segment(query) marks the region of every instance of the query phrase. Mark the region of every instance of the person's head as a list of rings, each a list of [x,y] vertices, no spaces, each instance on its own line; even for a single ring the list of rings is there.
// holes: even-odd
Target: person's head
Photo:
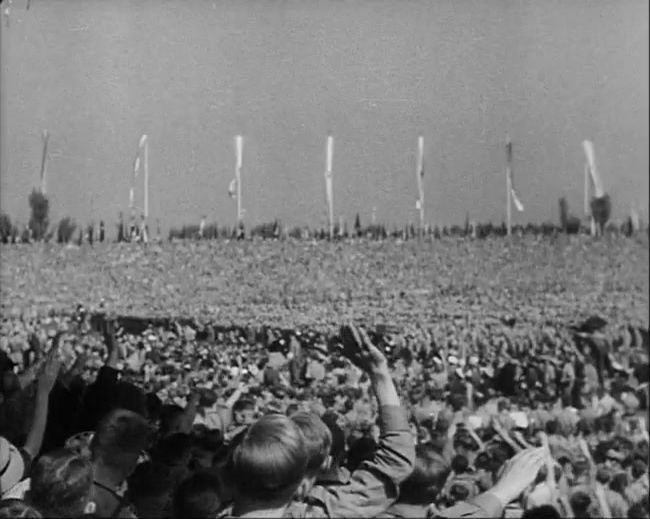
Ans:
[[[5,438],[0,436],[0,498],[23,478],[25,471],[25,462],[18,448]]]
[[[176,433],[165,437],[159,441],[154,450],[154,458],[169,467],[188,467],[192,454],[192,442],[190,436],[184,433]]]
[[[451,463],[451,468],[454,473],[458,475],[466,473],[469,469],[469,462],[467,458],[461,454],[457,454],[452,458]]]
[[[306,474],[309,459],[303,434],[298,426],[289,418],[281,414],[270,414],[264,416],[248,428],[237,445],[233,449],[229,463],[228,471],[235,488],[235,499],[236,507],[254,510],[260,510],[277,508],[287,505],[296,493]]]
[[[470,495],[470,490],[466,485],[462,484],[453,484],[450,489],[449,494],[449,498],[448,505],[452,506],[456,503],[467,500]]]
[[[43,517],[41,513],[33,507],[22,500],[18,499],[4,499],[0,501],[0,519],[40,519]]]
[[[453,442],[453,446],[457,454],[464,456],[467,460],[469,465],[473,464],[475,458],[479,452],[479,446],[469,433],[465,430],[460,430],[455,436]]]
[[[168,404],[161,407],[160,412],[160,432],[161,436],[171,435],[181,431],[184,417],[184,412],[183,408],[177,405]]]
[[[596,481],[602,485],[606,485],[611,481],[612,475],[611,471],[606,468],[602,467],[601,467],[597,469],[596,474]]]
[[[66,449],[61,449],[41,456],[31,471],[30,489],[27,493],[27,502],[38,510],[46,517],[70,517],[79,516],[89,511],[89,500],[93,479],[92,465],[88,459]]]
[[[133,412],[121,409],[112,411],[100,421],[91,442],[91,454],[95,470],[100,469],[110,473],[116,481],[124,481],[134,470],[141,452],[149,446],[151,435],[151,429],[145,418]]]
[[[364,461],[371,460],[377,448],[377,444],[373,438],[369,436],[363,436],[356,439],[350,444],[347,455],[347,468],[353,473]]]
[[[585,492],[581,491],[575,491],[570,497],[570,504],[573,511],[575,517],[586,517],[589,508],[591,504],[591,499],[589,495]]]
[[[648,472],[648,468],[646,464],[643,460],[639,459],[635,459],[632,463],[630,467],[630,474],[633,479],[636,480],[641,477]]]
[[[139,414],[142,416],[147,416],[147,398],[142,389],[132,383],[120,381],[116,386],[113,396],[115,408],[125,409]]]
[[[609,485],[610,489],[623,495],[624,495],[625,490],[629,483],[627,474],[624,472],[619,472],[612,477]]]
[[[332,441],[332,437],[330,431],[323,421],[315,414],[307,412],[299,412],[294,414],[289,418],[299,427],[303,435],[308,458],[306,478],[308,480],[306,487],[301,490],[306,492],[309,491],[319,473],[328,469],[331,463],[330,452]]]
[[[191,465],[193,470],[208,469],[214,465],[214,461],[215,455],[224,443],[222,433],[218,430],[208,430],[199,436],[195,436],[192,441],[192,460]]]
[[[438,498],[438,494],[444,485],[450,471],[449,465],[441,454],[437,453],[434,447],[430,445],[423,444],[416,446],[416,456],[413,471],[406,480],[401,483],[399,500],[404,503],[419,504],[425,504],[433,502]]]
[[[525,510],[520,519],[559,519],[562,517],[558,511],[554,506],[550,505],[543,505],[536,507]]]
[[[250,398],[240,398],[234,403],[232,410],[234,423],[239,426],[244,425],[252,425],[255,419],[255,404]]]
[[[139,518],[154,517],[158,517],[162,516],[171,497],[173,483],[170,469],[165,464],[154,462],[146,462],[138,465],[128,480],[129,498],[135,507]]]
[[[222,502],[220,495],[220,484],[217,476],[208,472],[197,472],[181,483],[174,494],[173,499],[173,515],[174,519],[183,519],[188,517],[197,518],[210,518],[215,517],[221,506]]]
[[[636,503],[629,508],[627,517],[630,519],[646,519],[650,518],[650,513],[648,505],[648,499],[649,498],[645,497],[642,502]]]
[[[615,450],[610,448],[605,454],[605,461],[604,465],[613,472],[618,472],[623,470],[622,464],[624,457],[621,453]]]
[[[552,419],[547,422],[545,427],[547,436],[548,435],[554,435],[558,434],[559,428],[559,423],[556,419]]]

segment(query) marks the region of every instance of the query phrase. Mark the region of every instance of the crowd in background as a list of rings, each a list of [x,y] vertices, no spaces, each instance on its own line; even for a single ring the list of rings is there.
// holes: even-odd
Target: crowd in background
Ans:
[[[487,328],[445,320],[405,332],[378,326],[367,331],[345,326],[339,333],[257,327],[237,328],[180,325],[153,326],[132,334],[113,319],[89,316],[80,310],[71,316],[4,318],[2,325],[0,414],[2,517],[70,516],[85,513],[100,517],[212,517],[272,515],[289,517],[354,516],[377,517],[648,517],[648,329],[593,318],[577,328],[544,325],[521,332],[508,318]]]

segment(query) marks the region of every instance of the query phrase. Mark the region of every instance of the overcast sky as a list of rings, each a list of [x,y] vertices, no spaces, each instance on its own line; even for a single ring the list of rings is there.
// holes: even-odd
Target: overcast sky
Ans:
[[[378,220],[399,223],[415,220],[417,135],[424,135],[427,222],[462,223],[467,211],[474,220],[501,222],[505,213],[504,138],[507,132],[513,140],[516,185],[527,212],[515,216],[515,222],[558,220],[557,197],[567,195],[572,212],[581,214],[584,158],[580,141],[592,139],[605,190],[612,194],[615,218],[626,215],[633,200],[647,209],[649,157],[648,104],[648,9],[646,0],[394,1],[369,0],[217,1],[185,0],[32,0],[29,12],[23,0],[14,0],[8,27],[2,20],[2,84],[3,146],[0,202],[3,210],[25,222],[28,216],[27,193],[39,180],[42,128],[51,131],[48,188],[54,221],[67,214],[86,222],[91,215],[114,223],[120,210],[127,210],[131,171],[140,134],[150,135],[150,214],[164,224],[197,222],[203,214],[221,223],[233,223],[235,208],[226,191],[235,171],[234,134],[244,134],[243,193],[247,219],[255,223],[279,217],[289,224],[325,222],[324,178],[326,134],[334,134],[334,212],[350,221],[358,210],[366,221],[376,206]]]

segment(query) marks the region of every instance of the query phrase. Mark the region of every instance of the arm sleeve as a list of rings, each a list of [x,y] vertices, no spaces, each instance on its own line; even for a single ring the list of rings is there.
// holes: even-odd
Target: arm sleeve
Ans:
[[[400,406],[381,406],[379,415],[381,435],[378,447],[372,459],[362,463],[360,467],[353,472],[347,485],[325,487],[315,486],[309,494],[309,499],[324,508],[327,517],[374,517],[386,510],[397,499],[399,492],[399,484],[410,475],[414,465],[415,451],[414,440],[408,422],[405,409]]]
[[[461,502],[449,508],[442,510],[431,517],[450,519],[465,518],[476,518],[501,517],[503,510],[503,505],[497,497],[489,492],[486,492],[467,502]]]

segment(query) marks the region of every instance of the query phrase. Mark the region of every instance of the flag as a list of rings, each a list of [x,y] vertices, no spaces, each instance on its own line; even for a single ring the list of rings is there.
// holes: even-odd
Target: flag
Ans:
[[[132,184],[129,193],[129,206],[133,209],[134,205],[135,183],[141,167],[141,157],[143,154],[147,139],[146,135],[142,135],[139,142],[134,162],[132,180]]]
[[[583,143],[583,148],[585,153],[587,165],[592,185],[594,189],[594,194],[596,198],[600,198],[604,196],[604,192],[596,165],[594,147],[592,142],[586,139]]]
[[[49,138],[49,134],[47,130],[44,130],[42,135],[43,143],[42,158],[40,175],[41,183],[41,191],[44,195],[46,192],[47,154]]]
[[[332,234],[334,225],[333,202],[333,177],[332,173],[333,153],[333,144],[334,146],[333,136],[329,135],[327,139],[325,180],[326,184],[326,198],[328,214],[328,223],[330,234]]]
[[[424,169],[424,147],[423,136],[418,136],[418,144],[417,167],[416,174],[418,189],[418,193],[419,197],[416,202],[416,208],[420,213],[420,228],[422,229],[424,225],[424,189],[423,185]]]
[[[243,217],[244,211],[241,205],[241,170],[243,162],[243,135],[235,135],[236,160],[235,177],[231,181],[229,187],[229,196],[237,200],[237,221],[240,222]]]
[[[514,186],[512,163],[513,152],[512,151],[512,143],[508,137],[506,143],[507,164],[508,172],[508,178],[511,196],[516,209],[520,212],[524,212],[524,207],[522,203],[519,198]]]

